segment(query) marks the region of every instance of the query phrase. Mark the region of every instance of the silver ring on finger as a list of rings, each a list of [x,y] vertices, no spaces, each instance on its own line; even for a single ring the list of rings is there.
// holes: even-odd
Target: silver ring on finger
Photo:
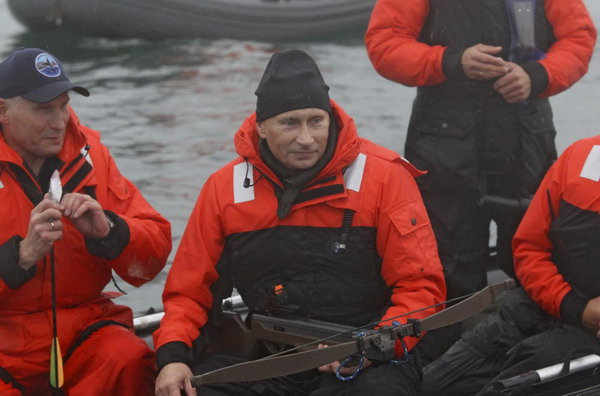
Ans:
[[[484,71],[480,71],[480,76],[483,76],[484,75]]]
[[[53,232],[55,230],[55,226],[53,221],[52,222],[51,220],[50,225]]]

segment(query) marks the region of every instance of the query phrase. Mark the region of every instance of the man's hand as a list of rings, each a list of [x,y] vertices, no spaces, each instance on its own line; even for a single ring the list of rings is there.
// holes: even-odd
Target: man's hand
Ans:
[[[77,229],[84,235],[93,238],[101,239],[107,236],[110,231],[110,228],[104,212],[100,204],[89,195],[76,193],[64,194],[60,204],[60,209],[64,216],[68,217]]]
[[[480,81],[485,81],[497,78],[503,76],[509,72],[508,63],[501,58],[493,55],[500,53],[503,47],[490,46],[482,44],[478,44],[468,48],[463,54],[461,61],[464,74],[470,79]]]
[[[531,79],[528,73],[520,66],[514,63],[508,62],[510,70],[507,74],[500,78],[494,83],[493,88],[505,99],[507,103],[511,104],[523,102],[529,98],[531,94]]]
[[[584,310],[582,317],[582,324],[584,328],[590,330],[596,334],[597,338],[600,338],[600,296],[589,301]]]
[[[48,254],[56,241],[61,239],[63,226],[61,219],[62,215],[59,209],[59,205],[50,200],[46,194],[45,199],[36,206],[31,212],[27,236],[21,242],[19,246],[19,264],[23,269],[27,270],[34,266],[36,262]]]
[[[192,387],[190,379],[192,375],[190,368],[186,364],[180,363],[170,363],[162,368],[156,380],[155,391],[156,396],[180,396],[182,390],[185,390],[187,396],[196,396],[197,394],[196,390]]]
[[[338,360],[334,362],[318,367],[318,371],[322,373],[336,374],[338,369],[341,364]],[[343,367],[340,371],[341,376],[348,376],[356,372],[357,368],[356,366],[352,367]],[[363,364],[363,369],[368,367],[373,363],[368,359],[364,359]],[[319,344],[318,349],[326,348],[328,346],[323,344]]]

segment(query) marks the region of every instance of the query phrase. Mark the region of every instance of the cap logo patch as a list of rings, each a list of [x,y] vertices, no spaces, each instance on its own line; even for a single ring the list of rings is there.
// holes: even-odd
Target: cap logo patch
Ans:
[[[287,93],[285,96],[286,99],[291,100],[297,101],[302,100],[310,99],[310,95],[302,91],[297,91],[295,92]]]
[[[60,67],[55,59],[50,55],[46,53],[41,53],[36,57],[35,61],[35,65],[38,72],[47,77],[53,78],[57,77],[61,75],[61,71]]]

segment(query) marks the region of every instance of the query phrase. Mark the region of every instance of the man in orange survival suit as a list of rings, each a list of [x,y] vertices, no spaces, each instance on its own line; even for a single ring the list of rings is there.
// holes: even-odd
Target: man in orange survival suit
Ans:
[[[58,59],[39,49],[26,48],[17,50],[0,64],[0,224],[0,395],[49,395],[49,375],[51,344],[53,337],[51,268],[55,267],[57,334],[64,362],[64,392],[69,395],[147,395],[153,392],[155,372],[154,355],[151,349],[132,332],[132,311],[127,307],[116,305],[102,291],[111,278],[112,270],[129,283],[138,286],[152,279],[164,266],[171,248],[170,224],[146,202],[136,187],[120,174],[108,150],[100,141],[99,133],[80,124],[69,104],[69,91],[74,91],[88,97],[89,91],[70,82]],[[58,204],[49,198],[49,185],[55,183],[55,170],[62,184],[62,198]]]
[[[273,315],[310,318],[353,326],[363,325],[442,302],[445,295],[445,285],[432,231],[414,179],[419,172],[395,153],[359,137],[353,121],[328,95],[328,89],[313,58],[301,51],[293,50],[273,54],[258,87],[256,113],[248,116],[233,140],[239,157],[211,176],[205,184],[190,218],[168,278],[163,296],[165,315],[154,337],[160,371],[155,394],[162,396],[178,396],[183,388],[189,396],[197,393],[190,386],[190,375],[240,361],[233,356],[215,355],[199,361],[188,361],[188,352],[193,343],[204,331],[203,326],[216,318],[209,314],[211,305],[218,308],[235,286],[251,312],[269,312]],[[337,363],[296,375],[248,384],[220,384],[199,388],[198,395],[218,395],[295,394],[328,395],[342,394],[413,395],[419,387],[420,375],[413,359],[404,364],[388,362],[374,363],[349,382],[339,381],[333,373]],[[413,314],[420,319],[440,310],[439,306]],[[411,350],[417,342],[417,338],[407,337],[407,346]],[[398,342],[396,352],[400,357],[404,352]]]
[[[441,357],[425,368],[426,373],[423,393],[429,395],[449,394],[456,395],[472,395],[481,390],[490,395],[495,381],[563,362],[571,352],[600,354],[600,250],[600,135],[575,142],[561,155],[543,179],[513,239],[515,271],[523,287],[506,292],[501,298],[500,308],[468,332]]]

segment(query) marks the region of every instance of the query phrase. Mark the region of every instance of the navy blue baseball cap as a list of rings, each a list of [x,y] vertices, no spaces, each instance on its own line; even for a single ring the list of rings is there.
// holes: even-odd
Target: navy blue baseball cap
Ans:
[[[69,79],[61,64],[54,56],[40,49],[32,48],[20,48],[0,63],[0,98],[4,99],[19,96],[37,103],[49,103],[70,89],[84,96],[89,96],[89,92],[86,88],[73,84]]]

